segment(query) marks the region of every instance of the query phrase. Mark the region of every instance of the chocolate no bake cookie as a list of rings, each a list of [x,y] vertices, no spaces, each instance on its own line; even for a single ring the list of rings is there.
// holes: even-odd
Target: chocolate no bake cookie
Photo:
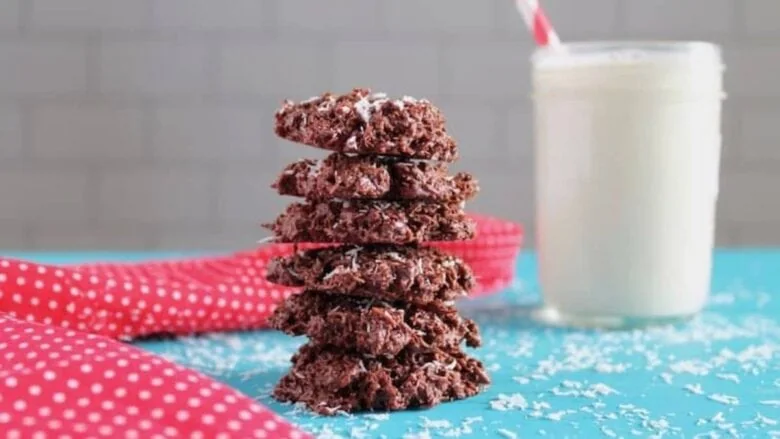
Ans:
[[[360,154],[385,155],[452,162],[458,158],[456,144],[445,128],[445,119],[439,110],[428,101],[408,97],[392,100],[382,93],[373,93],[367,89],[357,88],[344,95],[324,94],[299,103],[286,100],[276,114],[275,132],[281,137],[294,142],[338,152]]]
[[[481,363],[461,352],[430,351],[426,352],[405,350],[395,357],[368,357],[342,352],[337,349],[309,344],[302,347],[292,360],[293,366],[274,389],[273,396],[283,402],[302,402],[315,412],[330,415],[340,411],[351,412],[383,410],[400,410],[410,408],[429,407],[445,401],[461,399],[477,394],[483,386],[489,384],[489,379]]]
[[[421,202],[347,201],[292,203],[274,222],[264,226],[274,233],[277,242],[311,242],[356,244],[373,243],[402,244],[417,243],[429,241],[442,241],[465,240],[473,238],[475,233],[475,223],[466,216],[459,204],[437,204]]]
[[[288,165],[273,185],[279,194],[304,198],[306,202],[294,203],[266,227],[273,232],[273,241],[285,243],[319,243],[335,245],[302,251],[270,261],[266,277],[272,283],[304,289],[284,301],[269,319],[270,326],[290,334],[311,339],[292,359],[292,368],[280,381],[272,394],[277,400],[304,404],[320,414],[429,407],[441,402],[473,396],[490,382],[482,364],[461,351],[462,343],[476,348],[481,342],[476,324],[458,314],[453,300],[465,296],[475,283],[472,271],[460,260],[422,243],[473,239],[476,225],[463,211],[464,203],[478,193],[478,183],[469,173],[448,174],[448,164],[458,158],[456,143],[447,132],[443,115],[429,101],[410,98],[390,99],[386,95],[359,88],[342,95],[325,94],[297,104],[287,100],[276,114],[275,133],[287,140],[334,151],[323,160],[304,159]]]
[[[469,347],[478,347],[481,343],[478,329],[473,321],[461,317],[455,308],[443,306],[425,308],[412,305],[394,305],[383,301],[328,294],[312,291],[305,291],[290,297],[276,310],[269,320],[271,327],[295,336],[306,335],[314,344],[331,346],[374,356],[394,356],[405,348],[420,350],[441,349],[449,351],[457,350],[464,339]]]
[[[448,202],[459,202],[472,198],[478,191],[477,181],[469,173],[459,173],[449,176],[447,166],[441,163],[421,162],[370,156],[351,156],[335,153],[322,160],[302,159],[287,166],[273,185],[281,195],[304,197],[311,200],[352,199],[421,200]]]
[[[336,292],[340,294],[362,296],[394,301],[398,300],[421,304],[437,301],[450,301],[464,296],[476,284],[471,269],[458,258],[443,253],[435,248],[386,245],[360,246],[349,245],[303,251],[290,256],[274,258],[268,266],[267,279],[275,284]]]

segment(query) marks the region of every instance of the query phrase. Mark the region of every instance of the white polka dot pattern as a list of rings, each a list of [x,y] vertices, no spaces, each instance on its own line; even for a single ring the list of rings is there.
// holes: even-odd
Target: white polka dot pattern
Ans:
[[[185,334],[196,332],[262,328],[278,302],[297,290],[269,283],[264,277],[267,263],[274,257],[291,254],[296,248],[290,244],[272,244],[259,249],[217,257],[135,263],[103,263],[56,267],[0,258],[0,313],[5,312],[20,320],[50,324],[114,338],[129,338],[157,333]],[[507,285],[514,275],[514,262],[519,250],[523,234],[519,225],[488,217],[471,215],[477,224],[477,238],[469,241],[432,243],[438,248],[462,258],[476,274],[477,286],[470,294],[477,295],[493,292]],[[298,244],[299,249],[317,247],[311,244]]]
[[[207,377],[135,348],[103,337],[71,330],[25,322],[0,314],[0,432],[2,437],[85,438],[115,437],[140,438],[216,437],[235,438],[306,438],[310,437],[251,399]]]

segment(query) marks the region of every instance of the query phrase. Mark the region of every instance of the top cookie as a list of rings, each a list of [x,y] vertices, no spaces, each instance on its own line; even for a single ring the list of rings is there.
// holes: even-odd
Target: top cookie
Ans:
[[[277,111],[275,130],[280,137],[291,141],[338,152],[366,155],[383,155],[450,162],[455,161],[458,156],[456,144],[445,128],[445,120],[439,109],[426,100],[419,100],[409,97],[390,101],[384,93],[372,93],[367,89],[357,88],[344,95],[324,94],[299,103],[285,101],[281,109]]]

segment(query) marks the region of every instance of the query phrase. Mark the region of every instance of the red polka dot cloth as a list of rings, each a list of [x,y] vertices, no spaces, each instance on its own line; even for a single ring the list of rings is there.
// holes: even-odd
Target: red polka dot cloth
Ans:
[[[265,267],[272,257],[293,253],[293,245],[271,244],[258,249],[224,256],[127,264],[119,263],[96,263],[71,266],[53,266],[0,258],[0,312],[20,320],[48,324],[114,338],[127,339],[152,334],[176,334],[262,328],[266,326],[266,320],[281,300],[298,290],[273,284],[265,280]],[[514,276],[514,262],[521,244],[522,230],[519,225],[483,216],[473,216],[478,226],[478,237],[474,240],[459,242],[440,242],[433,245],[462,258],[474,270],[478,285],[471,295],[480,295],[494,292],[507,285]]]
[[[68,266],[46,265],[0,257],[0,438],[89,438],[96,437],[151,438],[298,438],[309,437],[254,401],[205,376],[115,340],[162,333],[178,334],[266,327],[266,319],[281,300],[297,290],[268,283],[264,277],[266,264],[274,257],[293,253],[294,245],[271,244],[258,249],[223,256],[137,263],[96,263]],[[479,285],[471,294],[487,294],[506,286],[513,278],[515,261],[523,235],[521,226],[484,216],[474,216],[479,232],[475,240],[433,244],[464,259],[474,270]]]
[[[21,321],[0,314],[0,437],[8,439],[23,438],[61,439],[98,438],[260,438],[308,438],[308,436],[253,400],[205,376],[135,348],[107,338],[72,330]]]

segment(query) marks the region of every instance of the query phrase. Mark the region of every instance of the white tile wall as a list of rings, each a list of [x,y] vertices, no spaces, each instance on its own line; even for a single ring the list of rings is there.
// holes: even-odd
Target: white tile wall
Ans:
[[[462,161],[461,165],[465,166],[472,160],[480,160],[485,159],[495,161],[505,157],[504,144],[499,127],[501,123],[500,110],[487,103],[475,103],[461,102],[457,101],[443,101],[440,105],[440,109],[445,115],[451,134],[457,139]]]
[[[50,0],[29,1],[31,10],[30,28],[37,31],[50,30],[99,30],[103,31],[140,29],[148,27],[150,2],[146,0],[131,1],[117,0],[70,0],[66,1]]]
[[[336,89],[342,90],[357,86],[370,86],[395,95],[409,95],[422,97],[436,95],[439,91],[440,66],[438,60],[438,46],[431,42],[413,42],[367,41],[336,42],[333,60],[333,84]]]
[[[440,33],[447,34],[458,34],[480,32],[489,32],[493,29],[495,21],[495,9],[486,6],[486,2],[439,0],[430,0],[420,2],[412,7],[405,1],[383,1],[383,16],[388,28],[398,32]]]
[[[133,169],[116,169],[110,172],[102,173],[99,185],[98,199],[100,208],[98,213],[101,224],[163,224],[174,225],[180,223],[189,223],[201,225],[212,224],[215,217],[215,177],[210,169],[201,170],[195,169],[180,170],[161,166]]]
[[[777,37],[780,33],[780,10],[776,0],[750,0],[741,2],[745,18],[744,27],[747,34],[757,36],[765,35]]]
[[[26,248],[43,251],[88,251],[96,249],[120,249],[131,251],[148,249],[157,246],[159,241],[154,227],[138,224],[126,225],[114,224],[110,226],[80,222],[60,222],[55,224],[41,225],[33,225],[27,228],[28,239],[23,245]],[[6,245],[10,247],[15,247],[11,244]]]
[[[84,44],[76,41],[72,42],[26,40],[14,38],[0,41],[0,94],[17,95],[33,94],[38,95],[61,94],[84,92],[86,88],[87,68],[87,50]]]
[[[532,49],[527,41],[497,41],[490,43],[465,42],[445,47],[442,54],[443,66],[442,93],[449,96],[500,101],[510,99],[516,103],[529,97],[529,65],[528,57]]]
[[[20,107],[15,105],[2,105],[0,108],[0,146],[0,160],[14,158],[21,156],[23,146],[22,139],[22,117]]]
[[[613,35],[618,22],[619,4],[627,0],[593,0],[583,1],[561,0],[548,0],[542,2],[546,13],[563,39],[587,39],[604,38]],[[504,26],[519,37],[526,37],[526,30],[520,17],[513,8],[513,2],[500,2],[500,17]]]
[[[179,30],[224,30],[228,31],[245,30],[258,30],[267,28],[268,2],[252,0],[231,0],[229,5],[213,0],[167,0],[165,1],[153,1],[153,22],[157,28]]]
[[[301,31],[322,31],[342,33],[347,35],[354,32],[375,32],[381,29],[380,3],[383,5],[390,2],[375,0],[330,0],[326,1],[298,0],[283,0],[275,2],[273,6],[276,11],[274,19],[278,26],[276,30],[293,35]]]
[[[272,128],[271,113],[255,107],[218,104],[220,105],[196,105],[160,106],[156,108],[153,117],[156,126],[153,131],[152,142],[155,157],[173,162],[219,161],[224,162],[251,160],[259,161],[274,155],[271,148],[263,147],[263,143],[270,138],[269,132]]]
[[[527,58],[533,48],[511,0],[233,0],[0,0],[0,206],[0,248],[61,249],[246,248],[265,235],[258,223],[271,219],[292,199],[277,197],[268,186],[285,163],[302,156],[321,157],[323,152],[277,140],[272,131],[274,111],[284,97],[303,99],[326,90],[343,91],[353,86],[368,86],[393,93],[428,97],[440,104],[461,146],[463,159],[452,168],[472,170],[482,181],[483,192],[471,208],[525,222],[532,232],[533,212],[531,125]],[[541,1],[564,39],[647,38],[711,39],[724,44],[728,68],[724,131],[725,149],[717,242],[723,245],[780,244],[780,176],[780,80],[780,2],[771,0],[545,0]]]
[[[3,207],[0,211],[0,220],[27,222],[50,225],[62,222],[90,222],[92,212],[91,205],[98,200],[89,199],[89,179],[84,171],[73,169],[57,169],[50,166],[40,167],[34,166],[18,166],[10,167],[10,164],[3,163],[0,173],[0,197]]]
[[[109,159],[138,159],[147,155],[146,134],[148,130],[144,109],[136,106],[96,104],[81,103],[44,103],[35,107],[30,113],[31,138],[29,142],[29,153],[31,157],[45,159],[70,159],[86,162]]]
[[[709,38],[713,36],[726,35],[732,32],[735,24],[733,18],[735,0],[622,0],[625,14],[621,23],[623,27],[638,34],[696,38],[704,36]]]
[[[731,97],[738,98],[763,98],[767,97],[780,98],[780,83],[777,79],[776,73],[780,70],[780,51],[777,46],[769,45],[765,43],[755,43],[755,44],[733,47],[727,52],[725,57],[728,68],[726,72],[726,88]]]
[[[219,59],[219,91],[237,98],[249,95],[266,95],[287,96],[291,92],[308,96],[332,87],[331,74],[328,67],[330,58],[329,54],[323,52],[324,49],[316,44],[301,43],[272,40],[268,41],[242,42],[223,45]]]
[[[100,47],[98,71],[100,91],[108,95],[120,95],[144,97],[161,97],[169,95],[182,94],[200,95],[209,92],[208,46],[194,42],[166,41],[104,41]]]
[[[738,171],[727,173],[723,176],[721,183],[721,199],[719,205],[719,215],[726,221],[749,223],[750,222],[765,222],[780,223],[780,201],[777,196],[778,188],[780,188],[780,174],[775,170],[756,169],[754,172]]]
[[[504,152],[508,157],[526,162],[533,160],[533,141],[532,118],[532,109],[527,105],[522,103],[515,104],[502,113],[505,130],[504,147]]]
[[[0,31],[7,31],[11,32],[18,29],[20,21],[20,4],[21,0],[0,0],[0,10],[3,12],[0,15]]]
[[[740,123],[741,136],[740,145],[742,156],[749,160],[757,162],[776,161],[780,162],[780,106],[754,105],[742,109]]]
[[[220,195],[217,208],[220,222],[228,226],[252,224],[254,229],[263,234],[258,225],[262,223],[272,222],[275,217],[284,209],[286,205],[297,200],[277,196],[269,187],[273,182],[278,174],[278,169],[264,172],[247,166],[235,166],[228,168],[219,174],[218,188]]]

